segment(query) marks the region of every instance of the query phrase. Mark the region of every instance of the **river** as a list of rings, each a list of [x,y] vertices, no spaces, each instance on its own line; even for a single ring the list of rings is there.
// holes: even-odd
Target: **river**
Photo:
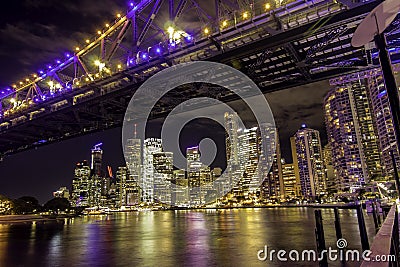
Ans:
[[[275,257],[273,261],[260,261],[257,256],[258,251],[263,249],[267,245],[268,249],[278,249],[293,250],[316,249],[314,230],[314,208],[255,208],[249,209],[171,211],[159,211],[118,213],[107,215],[88,216],[55,222],[0,224],[0,266],[155,266],[159,267],[172,266],[317,266],[317,262],[280,262]],[[347,241],[349,249],[361,249],[357,218],[355,210],[340,210],[343,236]],[[332,209],[322,209],[326,245],[336,249],[336,240],[334,226],[334,214]],[[375,233],[371,216],[365,216],[370,243]],[[330,262],[330,266],[341,266],[340,262]],[[345,266],[360,266],[355,262],[350,262]]]

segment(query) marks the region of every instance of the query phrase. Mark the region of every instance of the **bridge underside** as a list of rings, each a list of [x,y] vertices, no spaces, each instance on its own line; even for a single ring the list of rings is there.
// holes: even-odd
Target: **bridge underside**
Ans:
[[[79,90],[82,97],[77,100],[75,92],[63,94],[63,103],[58,99],[36,105],[32,111],[24,110],[24,116],[18,113],[9,117],[7,126],[0,129],[0,154],[5,155],[70,138],[111,128],[121,126],[126,108],[136,89],[149,77],[159,71],[175,64],[192,60],[204,60],[225,63],[245,73],[266,93],[335,77],[339,75],[375,67],[379,65],[375,49],[357,48],[351,47],[350,42],[353,33],[364,16],[378,4],[373,2],[350,9],[345,9],[319,19],[304,19],[299,23],[300,18],[291,22],[276,18],[273,13],[268,16],[259,28],[254,26],[258,21],[251,21],[241,26],[252,30],[245,36],[234,29],[220,36],[213,36],[174,56],[155,59],[132,69],[127,69],[115,75],[94,82]],[[237,99],[237,96],[222,88],[214,87],[204,90],[205,86],[193,85],[180,88],[164,98],[155,108],[152,114],[153,118],[161,117],[185,99],[202,96],[212,96],[222,101],[227,102]],[[392,60],[398,62],[400,55],[395,50],[398,46],[397,40],[400,40],[400,31],[393,26],[388,37],[389,44],[393,49]],[[289,27],[290,22],[298,24]]]

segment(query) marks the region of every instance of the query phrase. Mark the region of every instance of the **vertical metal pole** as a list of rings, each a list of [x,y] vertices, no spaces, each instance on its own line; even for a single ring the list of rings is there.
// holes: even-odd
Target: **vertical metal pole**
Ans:
[[[334,210],[335,221],[334,224],[335,224],[335,228],[336,236],[337,240],[342,239],[342,232],[341,227],[340,218],[338,210],[338,207],[335,207]],[[340,251],[343,251],[343,248],[341,248]],[[344,258],[343,257],[342,262],[344,262]],[[344,255],[342,254],[341,254],[339,255]]]
[[[389,54],[387,50],[387,45],[385,36],[382,32],[381,34],[376,35],[374,39],[376,46],[379,51],[379,55],[380,63],[383,75],[388,97],[390,105],[391,113],[392,113],[394,130],[397,141],[397,146],[398,152],[400,147],[400,107],[399,94],[395,79],[393,72]]]
[[[368,237],[365,224],[362,208],[362,207],[359,203],[356,207],[358,222],[360,234],[362,249],[365,250],[369,250],[369,244]]]
[[[375,204],[374,202],[371,202],[372,212],[374,222],[375,230],[376,234],[379,231],[379,227],[377,217],[376,211]]]
[[[316,226],[315,230],[316,240],[317,245],[318,257],[320,257],[323,250],[326,250],[324,232],[323,227],[321,210],[315,210],[315,218]],[[328,266],[326,253],[325,252],[322,259],[319,263],[319,266],[326,267],[324,266]]]

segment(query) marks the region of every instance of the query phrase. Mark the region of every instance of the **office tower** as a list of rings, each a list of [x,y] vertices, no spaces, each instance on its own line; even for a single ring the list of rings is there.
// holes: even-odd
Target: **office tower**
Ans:
[[[239,121],[240,119],[237,113],[230,113],[226,112],[224,115],[225,128],[226,132],[226,148],[227,160],[231,162],[235,166],[239,164],[239,147],[238,132],[240,127],[239,125]]]
[[[296,179],[295,169],[294,164],[282,164],[282,175],[284,187],[284,192],[285,198],[289,200],[294,198],[298,196],[298,189]]]
[[[200,173],[202,165],[200,161],[200,155],[199,151],[198,146],[192,147],[186,149],[187,170],[186,170],[189,189],[189,202],[190,206],[200,206],[202,203],[201,193],[200,186]]]
[[[105,196],[108,192],[107,193],[108,185],[107,180],[103,179],[102,164],[102,160],[103,150],[101,149],[102,143],[100,143],[95,145],[91,151],[91,174],[89,194],[89,206],[100,206],[102,203],[102,196]]]
[[[91,180],[91,170],[89,166],[87,161],[84,161],[77,163],[74,172],[74,177],[72,183],[71,205],[79,207],[80,206],[89,206],[89,199]]]
[[[142,160],[141,151],[142,153],[141,139],[128,139],[125,148],[124,155],[125,153],[126,163],[130,173],[137,182],[140,182],[141,176]]]
[[[293,163],[294,173],[295,171],[296,187],[296,195],[297,197],[301,197],[302,195],[301,190],[300,175],[298,162],[296,148],[296,138],[297,137],[293,136],[291,138],[290,136],[291,151]]]
[[[397,167],[397,170],[400,170],[400,158],[397,143],[397,139],[395,135],[393,123],[393,119],[391,111],[387,93],[382,75],[380,69],[374,69],[369,72],[367,76],[370,100],[372,105],[372,113],[374,117],[377,135],[380,149],[384,175],[390,179],[394,179],[393,174],[393,165],[390,151],[393,151]],[[400,83],[399,79],[397,79],[397,85],[399,85]]]
[[[332,154],[332,150],[330,144],[328,144],[323,147],[322,153],[323,151],[323,162],[324,162],[327,185],[327,191],[330,195],[331,194],[337,193],[338,189],[337,191],[336,179],[333,164]]]
[[[154,174],[153,172],[154,178],[154,183],[153,187],[154,197],[154,201],[167,204],[171,204],[171,185],[173,178],[173,152],[156,152],[152,154],[153,158]]]
[[[244,166],[239,166],[241,176],[238,182],[233,188],[234,196],[240,199],[247,199],[251,196],[248,194],[255,194],[258,189],[260,180],[259,172],[258,167],[260,151],[260,140],[258,131],[258,127],[254,127],[249,129],[238,129],[238,138],[239,148],[238,152],[239,162],[244,163]]]
[[[259,172],[261,176],[261,181],[257,181],[258,183],[262,181],[260,191],[262,199],[271,201],[275,202],[279,202],[284,196],[284,189],[282,173],[281,152],[280,147],[279,136],[276,128],[269,124],[264,124],[260,126],[259,148],[260,152],[259,161]]]
[[[306,125],[302,125],[301,129],[298,130],[295,135],[295,141],[296,153],[302,197],[314,199],[325,194],[326,192],[326,178],[323,164],[321,143],[319,133],[317,130],[306,128]]]
[[[162,140],[157,138],[148,138],[144,140],[143,157],[143,177],[142,181],[140,185],[142,189],[142,198],[143,202],[148,203],[154,203],[154,171],[153,158],[153,154],[158,152],[162,152]]]
[[[130,206],[138,204],[140,201],[141,191],[139,185],[143,184],[142,165],[142,150],[141,139],[128,139],[126,144],[124,154],[125,152],[126,163],[128,168],[129,174],[126,181],[126,192],[125,205]]]
[[[368,84],[366,79],[362,78],[347,81],[345,76],[341,83],[332,87],[324,99],[325,119],[328,136],[328,141],[332,150],[332,163],[336,178],[337,187],[339,191],[353,191],[369,182],[372,178],[382,176],[382,171],[378,143],[373,120],[373,116],[367,90]]]
[[[185,207],[189,206],[189,194],[188,179],[187,179],[185,170],[173,170],[173,181],[171,189],[171,205],[174,206],[178,206]]]
[[[116,205],[117,207],[126,206],[126,200],[127,196],[126,191],[127,178],[129,174],[128,168],[126,167],[118,167],[116,174]]]
[[[102,143],[98,143],[100,144],[95,145],[91,151],[91,165],[92,175],[96,175],[99,177],[101,177],[102,173],[102,160],[103,150],[101,149]]]
[[[68,199],[70,198],[70,194],[69,190],[65,187],[60,187],[57,191],[53,192],[54,199],[55,198],[64,198]]]

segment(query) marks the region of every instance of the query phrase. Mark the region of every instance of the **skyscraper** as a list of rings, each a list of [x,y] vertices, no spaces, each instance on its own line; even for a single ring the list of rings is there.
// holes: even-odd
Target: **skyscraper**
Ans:
[[[393,123],[393,119],[386,89],[381,71],[378,68],[370,71],[367,77],[371,104],[372,104],[372,113],[374,117],[376,130],[377,132],[382,161],[384,175],[393,180],[393,165],[390,153],[392,150],[395,157],[397,168],[400,171],[400,158]],[[397,79],[397,83],[399,86],[399,79]]]
[[[295,142],[297,162],[300,181],[301,191],[303,197],[313,199],[326,193],[326,178],[323,164],[321,143],[319,133],[317,130],[306,128],[306,125],[302,125],[301,129],[298,130],[295,135]]]
[[[355,79],[347,79],[344,76],[341,84],[337,84],[333,86],[324,99],[325,119],[328,136],[328,140],[332,150],[332,161],[336,179],[336,183],[338,190],[343,191],[353,190],[362,186],[373,178],[378,177],[382,175],[382,171],[377,137],[375,131],[371,106],[368,96],[368,85],[367,80],[362,77]]]
[[[107,194],[107,190],[109,185],[107,180],[103,179],[102,166],[102,160],[103,150],[101,149],[102,143],[100,143],[95,145],[91,151],[91,174],[89,196],[89,206],[100,206],[102,197]]]
[[[296,179],[295,169],[294,164],[283,164],[282,167],[282,174],[284,186],[284,194],[286,199],[290,199],[294,198],[298,196],[298,189]]]
[[[150,203],[154,203],[154,169],[153,154],[158,152],[162,152],[162,140],[157,138],[148,138],[144,140],[143,157],[143,178],[141,183],[142,193],[142,198],[143,202]]]
[[[171,204],[171,191],[173,176],[173,152],[154,152],[153,155],[153,163],[154,171],[153,175],[154,182],[153,186],[154,190],[154,200],[158,202],[167,204]]]
[[[282,174],[281,153],[280,147],[279,136],[276,128],[269,124],[264,124],[260,126],[259,149],[260,152],[259,157],[259,173],[261,176],[262,181],[261,188],[261,197],[266,200],[279,201],[284,197],[284,187]]]
[[[78,163],[77,162],[74,172],[74,177],[72,182],[71,205],[79,207],[80,206],[89,206],[89,199],[91,180],[91,175],[90,177],[91,170],[87,161],[83,161]]]
[[[143,184],[142,158],[142,150],[141,139],[128,139],[126,144],[124,154],[125,152],[126,163],[128,168],[129,174],[127,178],[125,188],[126,188],[126,192],[125,205],[131,206],[136,204],[140,202],[140,194],[141,194],[139,185]]]

